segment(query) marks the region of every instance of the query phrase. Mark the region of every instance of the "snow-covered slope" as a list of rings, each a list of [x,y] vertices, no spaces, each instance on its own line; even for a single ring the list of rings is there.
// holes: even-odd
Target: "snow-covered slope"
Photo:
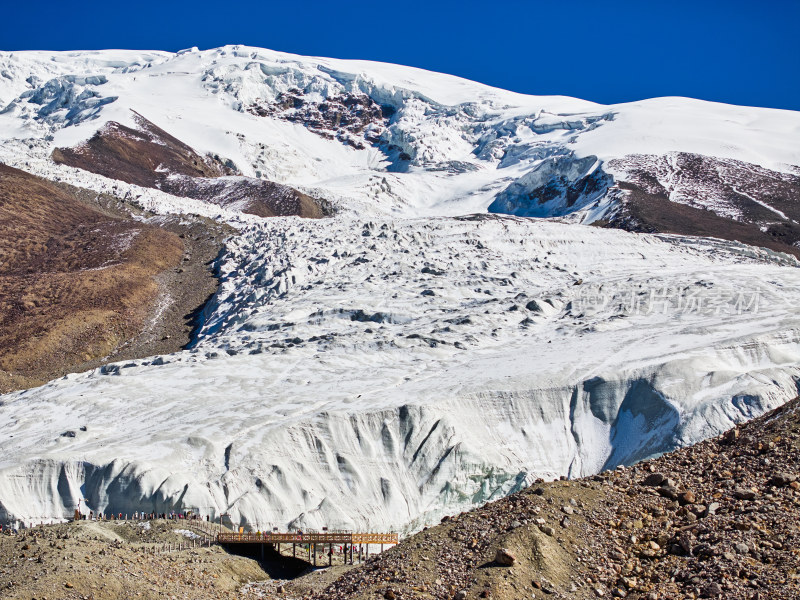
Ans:
[[[547,160],[562,167],[555,170],[571,183],[608,161],[631,154],[661,154],[678,151],[734,159],[781,171],[800,164],[800,115],[795,112],[724,105],[681,98],[664,98],[608,107],[566,97],[524,96],[449,76],[406,67],[376,63],[303,57],[254,48],[234,46],[200,52],[195,50],[178,53],[117,51],[60,53],[24,52],[0,54],[0,139],[5,140],[0,160],[41,174],[70,172],[66,168],[55,170],[47,159],[55,146],[71,146],[87,139],[108,120],[134,126],[132,109],[201,153],[212,152],[232,160],[245,176],[263,176],[280,183],[314,190],[353,209],[409,216],[466,214],[485,211],[501,192],[519,197],[541,182],[527,175]],[[598,158],[579,171],[571,159]],[[573,204],[550,207],[557,212],[571,212]]]
[[[626,177],[656,199],[663,188],[684,206],[691,204],[693,188],[674,152],[726,160],[725,185],[698,196],[701,208],[729,210],[728,188],[740,191],[788,228],[795,222],[788,209],[800,158],[800,115],[794,112],[727,106],[685,99],[661,99],[608,107],[570,98],[525,96],[407,67],[288,55],[254,48],[228,47],[201,52],[0,53],[0,160],[40,175],[132,198],[155,213],[192,212],[231,222],[240,230],[220,260],[221,288],[207,308],[195,345],[178,354],[113,365],[0,398],[0,523],[69,515],[81,496],[97,511],[167,510],[180,506],[254,526],[346,527],[414,529],[447,513],[506,493],[539,477],[585,474],[694,442],[795,396],[800,375],[800,271],[794,257],[734,242],[647,235],[491,214],[486,211],[588,222],[613,217],[630,190],[620,186]],[[260,218],[223,207],[117,181],[51,161],[52,150],[82,144],[108,121],[135,126],[133,110],[196,151],[230,160],[244,176],[270,179],[334,203],[339,213],[332,219]],[[742,173],[752,172],[772,185],[742,185]],[[749,225],[769,228],[761,215]]]

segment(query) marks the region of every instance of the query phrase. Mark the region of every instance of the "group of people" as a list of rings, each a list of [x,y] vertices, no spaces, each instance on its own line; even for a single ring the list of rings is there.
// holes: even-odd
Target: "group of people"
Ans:
[[[209,521],[209,515],[204,518],[197,514],[193,514],[189,511],[179,512],[172,511],[168,513],[156,513],[154,512],[148,513],[136,511],[131,515],[131,519],[136,520],[152,520],[156,519],[175,520],[204,520]],[[83,514],[76,510],[75,513],[75,520],[128,520],[128,514],[124,514],[120,512],[116,514],[112,513],[106,513],[90,511],[88,514]]]

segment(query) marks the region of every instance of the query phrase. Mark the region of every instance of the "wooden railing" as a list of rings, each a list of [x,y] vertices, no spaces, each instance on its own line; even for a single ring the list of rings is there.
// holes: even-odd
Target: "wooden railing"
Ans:
[[[399,543],[399,534],[395,533],[358,533],[352,534],[353,538],[351,542],[356,543],[395,544]]]
[[[343,533],[331,532],[328,533],[218,533],[217,542],[222,544],[241,543],[258,543],[262,544],[285,543],[350,544],[397,544],[400,536],[396,533]]]

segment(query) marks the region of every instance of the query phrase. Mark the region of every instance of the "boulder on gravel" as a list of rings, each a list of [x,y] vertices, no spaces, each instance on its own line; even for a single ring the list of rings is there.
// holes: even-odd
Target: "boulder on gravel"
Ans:
[[[516,558],[513,553],[509,550],[505,548],[499,548],[496,553],[495,558],[495,562],[500,565],[505,566],[512,566],[516,562]]]
[[[769,485],[776,487],[783,487],[789,485],[797,480],[797,476],[782,472],[774,474],[769,481]]]
[[[659,486],[666,480],[666,476],[661,473],[652,473],[645,478],[642,482],[642,485],[652,487]]]

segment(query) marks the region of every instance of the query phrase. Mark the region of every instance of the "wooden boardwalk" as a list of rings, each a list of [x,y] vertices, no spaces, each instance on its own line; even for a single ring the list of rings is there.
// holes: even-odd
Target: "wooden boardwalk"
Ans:
[[[222,544],[228,544],[245,543],[249,544],[258,543],[267,544],[286,543],[359,544],[397,544],[400,536],[396,533],[366,533],[332,532],[329,533],[219,533],[216,540]]]
[[[296,558],[298,546],[303,554],[307,553],[309,561],[317,566],[318,546],[322,547],[323,555],[328,554],[328,564],[333,565],[334,546],[340,546],[345,564],[353,564],[356,559],[360,562],[369,557],[370,545],[379,545],[382,553],[385,545],[394,545],[399,543],[399,535],[395,533],[365,533],[343,532],[311,533],[281,533],[267,532],[263,533],[217,533],[217,542],[224,545],[235,544],[260,544],[262,548],[262,559],[265,545],[273,545],[281,554],[281,544],[292,544],[292,556]]]

